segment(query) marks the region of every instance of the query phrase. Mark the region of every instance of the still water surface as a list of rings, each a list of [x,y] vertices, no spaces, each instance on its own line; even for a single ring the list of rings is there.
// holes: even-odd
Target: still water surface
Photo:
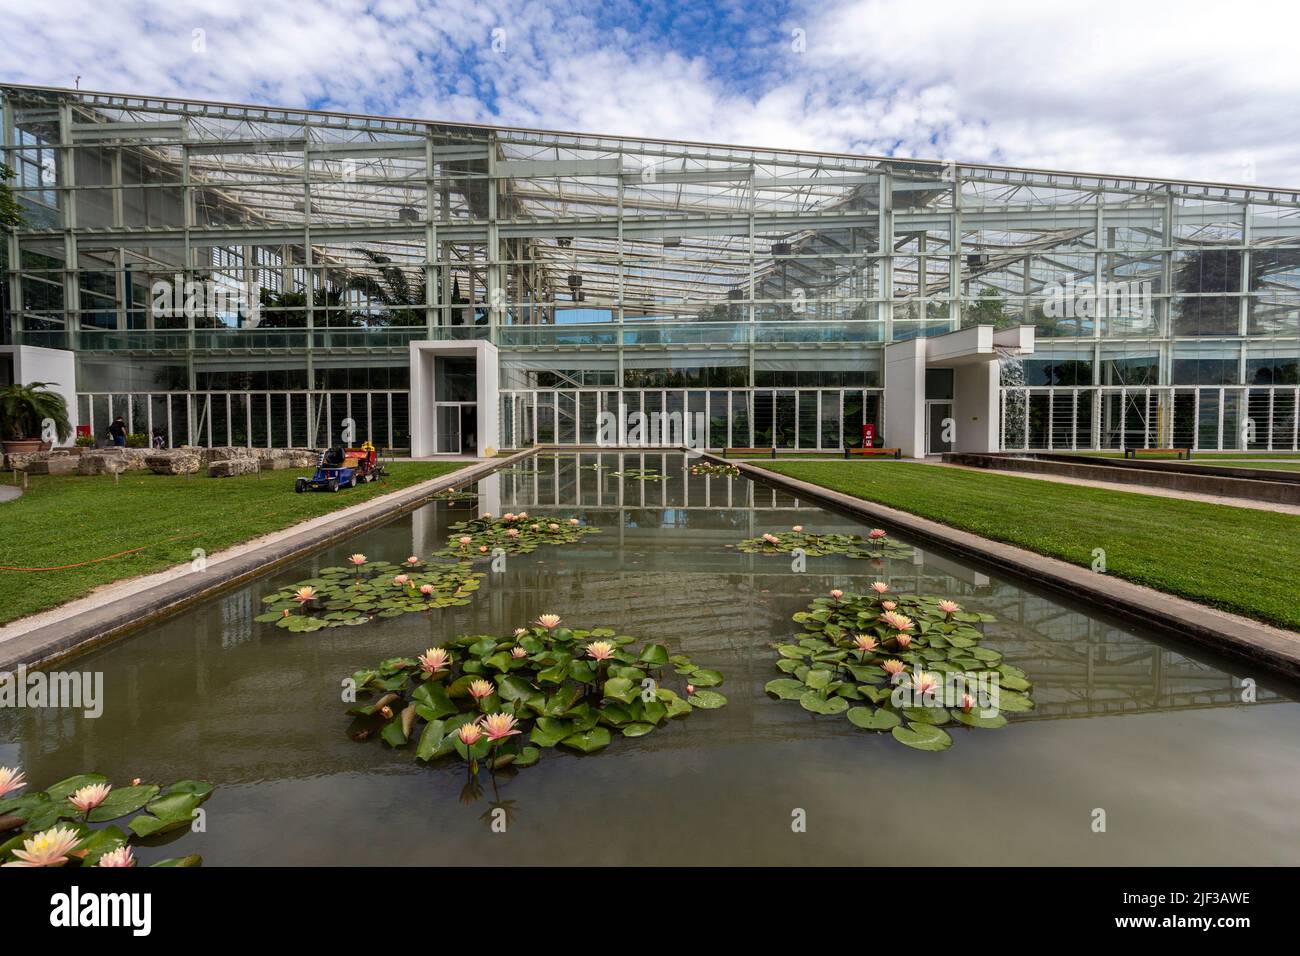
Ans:
[[[0,711],[0,765],[20,764],[40,786],[84,770],[163,783],[190,776],[215,782],[206,832],[140,855],[146,861],[183,852],[201,852],[207,865],[516,863],[651,864],[1300,864],[1300,753],[1296,688],[1116,624],[1106,617],[926,549],[880,566],[841,557],[810,558],[807,573],[793,574],[788,558],[743,555],[725,546],[799,523],[811,531],[863,532],[862,524],[745,479],[690,477],[679,455],[547,454],[485,479],[476,502],[438,502],[63,666],[104,672],[105,713],[94,721],[70,711]],[[465,633],[504,634],[548,611],[579,627],[611,626],[725,673],[726,708],[701,712],[588,757],[548,749],[535,767],[467,785],[463,763],[424,766],[407,751],[349,740],[339,681],[361,667]],[[779,675],[769,642],[797,633],[790,615],[831,588],[857,589],[882,576],[897,589],[947,596],[997,616],[985,642],[1029,674],[1038,708],[998,731],[953,729],[954,745],[942,754],[923,753],[763,694],[763,684]],[[518,511],[579,517],[603,530],[569,547],[509,558],[505,572],[491,575],[471,606],[300,635],[255,622],[263,595],[359,552],[394,562],[441,547],[449,524],[470,513]],[[670,480],[638,482],[610,472],[651,468]],[[1257,704],[1241,702],[1245,678],[1260,680]],[[507,833],[490,831],[491,810],[507,810]],[[795,809],[806,812],[806,833],[791,832]],[[1106,812],[1106,833],[1091,830],[1096,808]]]

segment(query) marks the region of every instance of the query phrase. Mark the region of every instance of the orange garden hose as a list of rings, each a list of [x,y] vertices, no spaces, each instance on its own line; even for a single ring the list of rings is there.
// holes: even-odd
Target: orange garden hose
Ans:
[[[0,571],[27,572],[42,572],[74,569],[100,563],[145,550],[156,545],[164,544],[187,537],[192,537],[198,532],[186,535],[179,535],[160,541],[95,559],[68,565],[48,567],[34,567],[0,566]]]

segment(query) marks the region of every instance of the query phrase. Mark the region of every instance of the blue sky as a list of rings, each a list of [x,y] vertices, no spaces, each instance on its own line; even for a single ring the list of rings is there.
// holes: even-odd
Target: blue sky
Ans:
[[[620,134],[1037,166],[1048,168],[1300,187],[1300,69],[1292,46],[1300,29],[1300,5],[1245,0],[1235,3],[1093,0],[1087,3],[856,0],[652,3],[531,0],[330,0],[280,4],[257,0],[41,0],[0,0],[0,79],[97,89]]]

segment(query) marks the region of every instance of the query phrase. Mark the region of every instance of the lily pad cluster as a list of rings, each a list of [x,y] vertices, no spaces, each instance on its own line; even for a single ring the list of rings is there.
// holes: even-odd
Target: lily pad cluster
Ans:
[[[793,616],[804,627],[804,636],[795,642],[775,645],[779,656],[775,666],[787,676],[767,682],[764,690],[780,699],[796,701],[806,710],[820,715],[841,715],[863,730],[891,733],[895,740],[916,749],[939,752],[953,743],[945,724],[994,730],[1008,723],[1003,714],[1032,710],[1031,684],[1022,670],[1004,662],[999,652],[982,645],[983,634],[978,625],[995,619],[990,615],[965,611],[956,602],[909,594],[893,594],[883,582],[876,582],[866,595],[832,591]]]
[[[862,559],[904,558],[912,556],[912,547],[893,541],[884,529],[873,529],[866,538],[858,535],[838,534],[821,534],[805,531],[802,526],[796,525],[789,532],[769,533],[742,541],[736,547],[740,552],[766,555],[787,554],[799,548],[808,556],[842,555]]]
[[[114,786],[103,774],[80,774],[55,783],[46,790],[15,794],[26,787],[25,775],[13,768],[0,767],[0,866],[13,867],[76,866],[122,867],[136,866],[135,845],[148,837],[153,844],[159,838],[191,827],[197,809],[215,789],[206,781],[182,780],[165,787],[136,780],[125,786]],[[188,867],[202,864],[198,855],[161,860],[150,865],[162,867]]]
[[[696,710],[712,710],[726,705],[726,698],[713,689],[724,681],[719,672],[698,666],[683,655],[671,655],[661,643],[636,644],[636,639],[604,626],[588,630],[562,626],[555,615],[543,615],[538,622],[505,638],[482,635],[463,636],[416,657],[391,658],[353,675],[355,690],[369,699],[348,711],[356,718],[350,733],[355,740],[378,736],[393,748],[414,744],[416,758],[427,762],[454,755],[466,762],[472,774],[481,768],[526,767],[538,761],[544,748],[559,747],[586,754],[608,747],[615,733],[627,738],[645,735]]]
[[[734,464],[706,462],[700,462],[690,467],[689,471],[692,476],[740,477],[740,468]]]
[[[351,555],[349,566],[323,568],[315,577],[284,587],[262,599],[269,609],[254,619],[260,622],[272,623],[291,632],[309,632],[331,627],[363,624],[375,618],[392,618],[403,614],[469,604],[484,575],[473,571],[470,562],[448,563],[425,562],[413,556],[400,565],[385,561],[371,561],[363,554]]]
[[[451,533],[446,546],[434,554],[465,559],[490,559],[494,551],[500,549],[508,554],[532,553],[541,545],[561,545],[574,543],[585,535],[599,533],[599,529],[585,525],[576,517],[530,517],[525,511],[496,517],[489,513],[450,526]]]
[[[450,501],[459,501],[474,500],[478,498],[478,492],[459,490],[453,486],[433,493],[430,497],[435,500]]]

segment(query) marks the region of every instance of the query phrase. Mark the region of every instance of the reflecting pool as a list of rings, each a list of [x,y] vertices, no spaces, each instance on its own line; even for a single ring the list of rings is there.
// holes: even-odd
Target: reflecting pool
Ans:
[[[74,711],[0,710],[0,764],[20,764],[37,788],[84,770],[164,782],[193,776],[215,782],[205,833],[189,834],[173,848],[141,851],[143,862],[184,851],[202,853],[207,864],[653,864],[1300,864],[1300,754],[1296,687],[1118,624],[1104,615],[929,549],[879,563],[836,556],[809,558],[806,573],[794,573],[789,558],[743,554],[728,545],[797,524],[818,532],[865,533],[862,524],[743,478],[690,476],[680,454],[545,453],[481,481],[474,500],[437,502],[61,666],[104,673],[105,712],[93,721]],[[390,655],[412,655],[458,634],[505,634],[549,611],[576,627],[610,626],[725,674],[726,708],[690,714],[645,737],[621,738],[590,757],[549,748],[532,768],[467,781],[464,763],[451,759],[425,766],[411,752],[349,739],[341,680]],[[771,643],[799,633],[790,616],[830,589],[859,590],[880,577],[897,590],[953,597],[966,608],[995,614],[984,642],[1030,676],[1036,708],[998,731],[954,729],[955,744],[942,754],[921,752],[764,694],[764,684],[780,675]],[[443,547],[451,523],[482,511],[519,511],[580,518],[602,530],[573,545],[509,557],[468,605],[299,635],[256,621],[265,595],[358,552],[396,562]],[[488,826],[497,807],[506,811],[506,833]],[[615,472],[654,471],[666,480],[642,480]],[[1106,832],[1093,832],[1096,809],[1105,810]],[[807,819],[805,833],[791,828],[797,810]]]

